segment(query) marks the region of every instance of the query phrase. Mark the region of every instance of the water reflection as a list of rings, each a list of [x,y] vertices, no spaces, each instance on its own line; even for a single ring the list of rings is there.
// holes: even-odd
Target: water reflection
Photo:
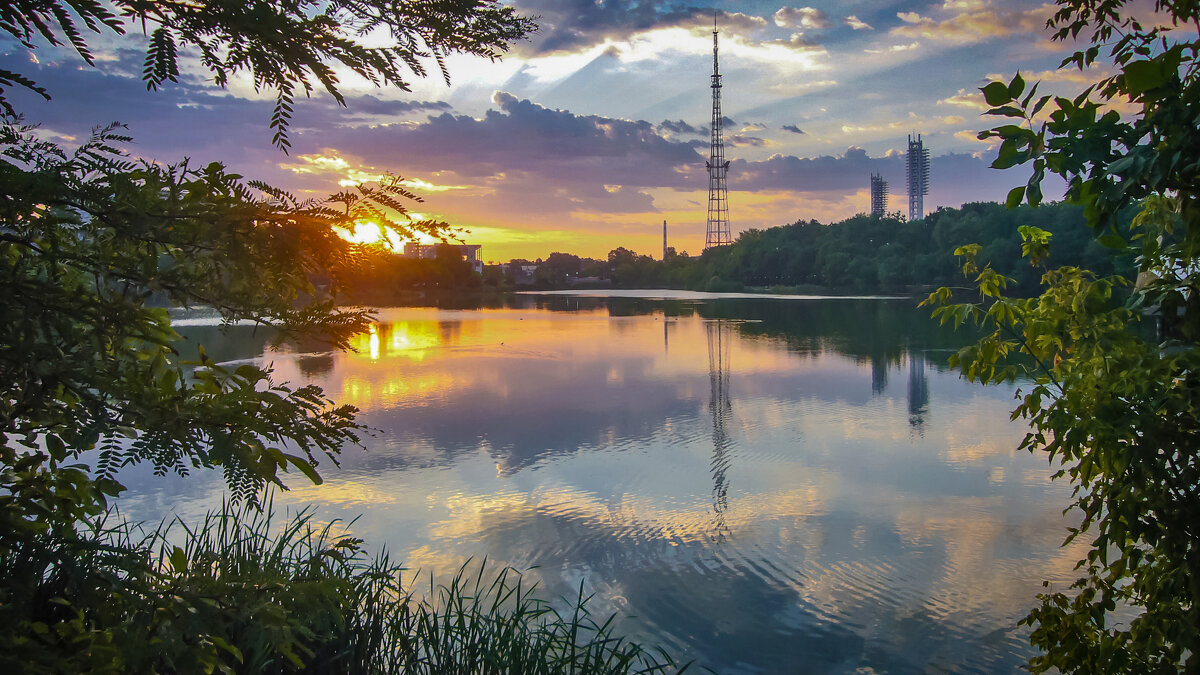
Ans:
[[[384,310],[375,328],[344,355],[302,341],[270,353],[261,333],[189,329],[189,336],[229,360],[254,357],[273,363],[278,379],[317,383],[338,400],[362,408],[364,422],[377,430],[362,449],[346,449],[340,470],[324,465],[325,485],[296,487],[281,502],[319,505],[322,518],[354,518],[354,532],[414,566],[446,573],[471,555],[537,571],[550,594],[571,595],[582,581],[601,612],[621,610],[624,629],[724,673],[999,672],[1016,670],[1029,651],[1016,624],[1046,580],[1065,586],[1079,551],[1059,549],[1067,494],[1049,482],[1044,460],[1014,451],[1023,432],[1006,418],[1013,391],[965,384],[940,364],[964,339],[941,329],[908,303],[891,301],[715,301],[526,297],[477,308]],[[159,480],[138,468],[124,477],[133,490],[122,509],[152,520],[171,510],[192,516],[221,498],[219,475]]]
[[[728,530],[725,520],[725,514],[728,509],[728,483],[726,475],[730,464],[730,442],[727,427],[732,410],[729,382],[731,371],[730,364],[732,340],[732,324],[723,320],[714,320],[705,324],[707,338],[710,387],[709,409],[712,420],[713,457],[710,465],[713,478],[713,509],[715,517],[716,540],[723,541]]]
[[[929,388],[926,373],[926,364],[924,352],[917,350],[908,352],[908,400],[909,424],[919,433],[922,429],[929,400]]]

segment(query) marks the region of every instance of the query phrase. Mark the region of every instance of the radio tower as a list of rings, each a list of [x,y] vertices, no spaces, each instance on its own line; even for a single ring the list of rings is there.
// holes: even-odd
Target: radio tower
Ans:
[[[706,164],[709,176],[707,227],[705,249],[731,244],[732,240],[729,221],[726,177],[730,162],[725,160],[722,136],[722,117],[720,95],[722,85],[718,62],[718,32],[714,13],[713,48],[713,73],[711,77],[711,85],[713,102],[712,111],[710,158]]]

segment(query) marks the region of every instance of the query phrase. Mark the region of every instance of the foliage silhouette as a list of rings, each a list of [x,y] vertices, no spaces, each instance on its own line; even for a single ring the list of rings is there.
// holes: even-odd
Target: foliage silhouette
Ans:
[[[992,114],[1017,120],[980,134],[1002,140],[993,166],[1033,165],[1031,180],[1010,192],[1009,203],[1040,204],[1045,171],[1062,175],[1068,182],[1067,201],[1080,206],[1099,243],[1119,255],[1136,255],[1136,283],[1106,270],[1047,264],[1061,247],[1056,235],[1033,225],[1020,226],[1023,256],[1043,270],[1041,295],[1021,301],[1007,295],[1014,279],[979,259],[980,245],[957,250],[978,294],[977,302],[952,304],[950,289],[940,289],[928,298],[944,322],[980,324],[989,334],[952,360],[970,379],[986,382],[1008,380],[1022,372],[1034,378],[1013,414],[1032,426],[1022,446],[1048,455],[1075,487],[1074,509],[1081,521],[1067,539],[1088,538],[1091,548],[1078,565],[1080,577],[1068,591],[1050,589],[1025,621],[1033,627],[1032,642],[1045,652],[1029,662],[1033,672],[1200,673],[1200,411],[1200,185],[1195,181],[1200,160],[1200,66],[1196,33],[1200,9],[1195,3],[1155,2],[1156,20],[1168,21],[1169,27],[1148,26],[1122,12],[1133,10],[1120,1],[1061,0],[1050,24],[1058,41],[1085,35],[1088,43],[1059,66],[1086,69],[1108,52],[1114,72],[1071,99],[1041,95],[1020,76],[982,88]],[[1137,210],[1129,230],[1120,226],[1122,212]],[[1110,104],[1131,104],[1137,111],[1122,117]],[[1017,353],[1033,359],[1031,366],[1010,360]],[[1141,325],[1151,320],[1159,325],[1151,332]]]

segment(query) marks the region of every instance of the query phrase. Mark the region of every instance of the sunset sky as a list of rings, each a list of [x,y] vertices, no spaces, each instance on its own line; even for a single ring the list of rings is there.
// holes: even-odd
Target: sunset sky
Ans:
[[[495,64],[472,58],[450,58],[451,87],[436,77],[415,82],[412,92],[380,90],[346,76],[347,109],[322,96],[298,102],[290,156],[272,148],[267,125],[273,98],[237,81],[224,91],[212,85],[194,61],[181,82],[149,94],[142,80],[142,37],[91,38],[99,63],[90,68],[72,53],[40,48],[33,57],[13,41],[0,41],[0,66],[32,76],[54,96],[50,103],[11,89],[12,101],[48,136],[69,144],[95,125],[117,120],[129,125],[135,155],[163,161],[223,162],[233,170],[301,193],[326,194],[349,182],[372,179],[386,171],[402,174],[426,200],[418,211],[469,229],[465,241],[482,244],[486,261],[544,257],[556,250],[601,258],[618,245],[659,257],[662,221],[668,220],[671,246],[697,255],[704,241],[713,4],[619,0],[516,0],[518,10],[539,17],[540,30]],[[1052,6],[1016,0],[949,0],[943,2],[828,2],[806,6],[754,1],[715,2],[719,15],[732,231],[769,227],[804,220],[835,221],[869,209],[869,174],[880,171],[891,184],[890,211],[906,210],[903,157],[907,133],[920,132],[934,159],[926,211],[971,201],[1003,199],[1007,189],[1024,181],[1022,172],[988,170],[991,152],[975,135],[989,125],[978,86],[1021,70],[1027,79],[1042,79],[1044,92],[1076,93],[1099,74],[1053,70],[1073,46],[1051,43],[1044,27]]]

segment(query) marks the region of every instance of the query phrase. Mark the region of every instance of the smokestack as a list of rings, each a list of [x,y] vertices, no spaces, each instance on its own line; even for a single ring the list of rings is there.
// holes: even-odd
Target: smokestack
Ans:
[[[667,257],[667,222],[665,219],[663,222],[663,241],[662,260],[665,261]]]

